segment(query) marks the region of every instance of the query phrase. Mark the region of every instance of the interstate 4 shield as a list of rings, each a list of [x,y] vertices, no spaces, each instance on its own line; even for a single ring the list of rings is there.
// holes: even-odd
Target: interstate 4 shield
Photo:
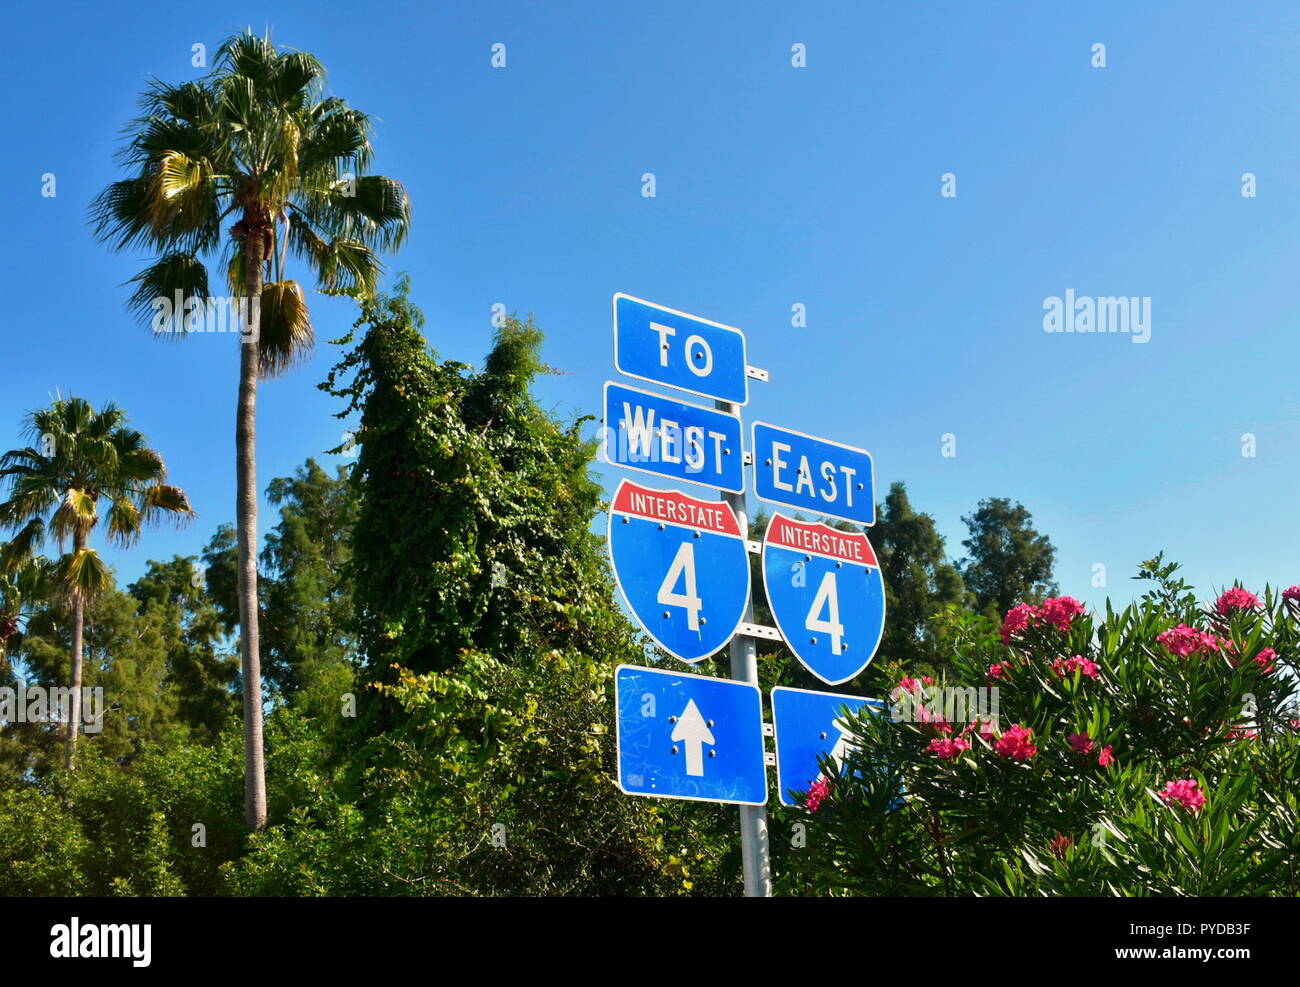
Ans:
[[[865,534],[858,531],[842,531],[822,523],[797,521],[774,512],[770,520],[763,546],[763,577],[770,608],[784,640],[801,662],[816,676],[830,685],[842,684],[859,674],[874,657],[883,633],[885,613],[884,583],[877,558]]]
[[[729,643],[744,618],[750,591],[750,574],[745,541],[733,510],[723,501],[698,499],[678,491],[649,488],[625,479],[618,486],[610,512],[608,541],[617,585],[637,621],[663,650],[690,664],[710,656]]]

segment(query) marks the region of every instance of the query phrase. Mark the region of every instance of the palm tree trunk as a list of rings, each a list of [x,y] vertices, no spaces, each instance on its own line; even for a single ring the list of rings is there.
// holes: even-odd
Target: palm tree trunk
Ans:
[[[244,714],[246,821],[251,830],[265,826],[267,815],[264,764],[262,690],[260,659],[257,547],[258,492],[256,474],[256,403],[259,359],[260,299],[262,288],[262,235],[255,228],[245,236],[245,291],[249,300],[245,333],[241,341],[240,378],[236,425],[238,588],[240,616]]]
[[[81,692],[83,676],[83,657],[84,611],[85,600],[84,595],[80,590],[75,590],[73,601],[71,692],[66,735],[65,768],[70,771],[74,769],[74,758],[81,714]],[[74,535],[73,544],[74,556],[86,547],[86,537],[79,532]]]

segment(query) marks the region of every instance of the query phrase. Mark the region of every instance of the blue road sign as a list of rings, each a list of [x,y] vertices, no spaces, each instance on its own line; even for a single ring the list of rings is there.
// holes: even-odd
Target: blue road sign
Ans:
[[[814,675],[831,685],[842,684],[860,673],[870,662],[879,646],[885,620],[885,598],[882,574],[871,544],[863,533],[842,531],[821,523],[796,521],[774,512],[769,522],[763,549],[763,577],[770,608],[784,640],[796,656]]]
[[[775,738],[779,798],[787,806],[799,805],[790,792],[806,793],[811,784],[822,777],[820,758],[825,757],[841,765],[853,738],[844,718],[845,711],[854,716],[867,705],[879,714],[886,706],[881,700],[776,686],[771,693]]]
[[[626,665],[616,668],[616,733],[619,788],[626,794],[755,805],[765,804],[767,797],[761,694],[756,684]]]
[[[745,470],[743,462],[742,427],[739,416],[718,410],[668,398],[608,381],[605,386],[605,424],[603,450],[605,460],[618,466],[737,493],[744,493]]]
[[[752,447],[755,471],[755,493],[763,500],[818,514],[869,526],[875,523],[873,464],[871,455],[866,451],[760,422],[754,422]]]
[[[666,651],[689,664],[710,656],[730,641],[744,617],[750,590],[750,573],[745,540],[731,507],[726,502],[700,500],[678,491],[646,488],[626,479],[619,483],[610,512],[608,540],[616,583],[634,615],[646,632]]]
[[[748,400],[745,337],[739,329],[671,309],[617,292],[613,300],[615,366],[620,373],[707,397],[742,405]]]

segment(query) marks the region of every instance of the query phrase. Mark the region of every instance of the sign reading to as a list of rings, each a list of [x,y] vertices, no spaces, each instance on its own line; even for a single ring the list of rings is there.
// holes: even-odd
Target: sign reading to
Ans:
[[[861,532],[841,531],[821,523],[796,521],[774,512],[769,522],[763,548],[763,580],[776,624],[789,648],[815,676],[835,686],[858,675],[873,659],[883,633],[885,610],[884,584],[879,564],[867,537]]]
[[[605,386],[604,459],[615,465],[737,493],[744,493],[744,474],[741,421],[739,417],[722,411],[664,397],[608,381]]]
[[[755,421],[752,446],[755,471],[755,493],[763,500],[868,526],[876,523],[872,456],[867,451]]]
[[[700,500],[680,492],[644,487],[625,479],[619,483],[610,512],[608,539],[616,582],[634,616],[647,632],[665,651],[690,664],[712,655],[731,640],[744,617],[750,590],[750,574],[745,541],[732,508],[725,502]]]
[[[844,714],[856,715],[863,707],[870,706],[877,714],[885,709],[883,701],[859,697],[776,686],[771,693],[771,699],[775,734],[778,789],[781,802],[788,806],[799,805],[790,792],[806,793],[812,783],[823,778],[819,758],[827,758],[841,766],[853,739]]]
[[[613,297],[616,370],[626,375],[715,399],[742,405],[748,401],[745,337],[739,329],[687,314],[617,292]]]
[[[626,794],[756,805],[766,803],[767,789],[760,690],[754,684],[621,664],[616,670],[616,737],[619,788]]]

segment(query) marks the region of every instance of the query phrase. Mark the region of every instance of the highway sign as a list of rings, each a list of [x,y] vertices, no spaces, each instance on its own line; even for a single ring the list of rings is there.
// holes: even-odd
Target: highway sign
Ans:
[[[752,449],[755,469],[755,492],[760,499],[813,513],[869,526],[876,523],[872,456],[867,451],[756,421],[753,425]]]
[[[616,670],[616,702],[618,785],[626,794],[753,805],[765,804],[767,797],[761,694],[756,684],[621,664]]]
[[[770,607],[781,635],[795,655],[814,675],[831,685],[842,684],[860,673],[874,657],[883,632],[885,612],[884,584],[879,564],[867,537],[863,533],[842,531],[821,523],[796,521],[774,512],[769,522],[763,546],[763,579]]]
[[[709,656],[730,642],[745,614],[751,587],[745,537],[730,506],[726,502],[700,500],[678,491],[647,488],[625,479],[619,483],[610,512],[608,539],[616,582],[633,615],[652,638],[669,653],[690,664]]]
[[[603,454],[606,461],[618,466],[737,493],[743,493],[745,476],[742,443],[742,426],[739,416],[722,411],[664,397],[614,382],[606,382]]]
[[[865,706],[871,706],[877,714],[885,708],[883,701],[861,697],[783,687],[775,687],[771,693],[776,748],[777,786],[781,802],[789,807],[800,804],[791,795],[791,790],[804,794],[813,782],[822,778],[819,758],[827,757],[840,766],[853,740],[843,713],[856,714]]]
[[[738,329],[629,296],[619,292],[613,296],[614,349],[616,370],[626,375],[742,406],[748,399],[745,337]]]

